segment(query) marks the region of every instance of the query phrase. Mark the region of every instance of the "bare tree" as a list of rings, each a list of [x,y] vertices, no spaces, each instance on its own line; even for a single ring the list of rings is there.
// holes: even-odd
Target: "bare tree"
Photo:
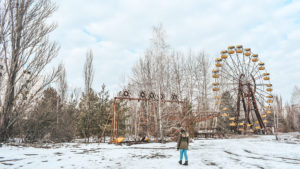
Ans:
[[[158,119],[159,127],[160,139],[162,140],[164,136],[163,135],[163,126],[161,106],[161,94],[163,90],[165,85],[163,79],[165,74],[167,74],[164,64],[168,62],[164,61],[167,59],[168,55],[168,47],[169,47],[165,40],[166,36],[166,32],[164,30],[161,23],[157,27],[153,27],[153,28],[152,49],[156,65],[154,68],[155,68],[156,76],[156,87],[158,95]]]
[[[298,129],[300,129],[300,90],[298,86],[295,86],[292,93],[291,102],[291,111],[293,111],[293,114],[292,119],[295,127],[293,128]]]
[[[58,119],[61,117],[58,117],[63,115],[61,114],[64,114],[66,103],[66,99],[67,85],[66,76],[66,72],[65,68],[63,64],[61,64],[61,71],[59,75],[57,83],[58,93],[58,99],[56,107],[56,130],[59,130],[59,122],[62,121]]]
[[[84,73],[85,91],[83,95],[83,102],[80,107],[83,112],[81,112],[82,116],[86,119],[84,121],[83,119],[82,129],[83,130],[81,131],[86,139],[87,137],[89,142],[90,131],[91,123],[93,117],[91,117],[93,112],[92,113],[93,106],[91,105],[93,101],[92,102],[92,98],[96,97],[92,89],[92,85],[94,73],[93,64],[93,54],[92,50],[89,50],[86,55],[86,61],[85,61],[83,73]]]
[[[66,71],[64,66],[62,65],[61,71],[58,78],[58,84],[57,84],[59,96],[60,96],[61,104],[64,104],[66,100],[67,94],[67,92],[66,94],[68,88],[66,76]]]
[[[5,140],[10,136],[13,124],[21,117],[23,111],[24,113],[29,106],[28,106],[35,97],[43,91],[43,89],[57,78],[59,73],[59,69],[53,70],[51,74],[43,78],[43,72],[47,66],[58,53],[59,48],[55,42],[50,42],[48,36],[57,26],[54,24],[48,24],[47,20],[56,9],[55,5],[49,0],[2,0],[0,3],[0,16],[1,20],[0,41],[0,53],[3,60],[6,74],[5,91],[0,118],[0,140]],[[20,98],[22,93],[24,102],[18,101],[18,97]],[[22,103],[17,106],[16,103]]]
[[[90,51],[88,51],[86,55],[86,59],[84,67],[84,72],[85,88],[85,93],[89,94],[91,91],[92,84],[94,75],[93,62],[93,53],[91,49]]]
[[[282,131],[286,129],[283,128],[286,128],[286,123],[283,112],[284,108],[283,107],[282,97],[280,96],[275,95],[274,97],[273,110],[273,122],[275,129],[281,128]]]
[[[293,93],[292,91],[291,104],[294,105],[300,105],[300,88],[298,86],[294,86]]]
[[[70,93],[68,100],[70,101],[68,102],[74,106],[74,108],[78,108],[77,107],[79,103],[81,90],[80,88],[74,88]]]
[[[196,112],[209,109],[209,104],[208,99],[211,93],[208,89],[210,88],[209,82],[210,72],[209,74],[210,64],[207,55],[203,52],[196,55],[190,49],[190,53],[186,53],[175,51],[170,52],[170,48],[166,40],[165,32],[163,29],[161,24],[153,28],[153,34],[150,47],[146,51],[133,68],[131,80],[128,85],[129,89],[133,91],[145,90],[147,93],[154,92],[157,96],[155,102],[148,102],[145,104],[140,103],[140,108],[135,107],[134,111],[146,111],[147,134],[151,133],[163,140],[164,135],[170,133],[173,127],[180,125],[186,125],[182,123]],[[172,93],[178,94],[178,100],[185,100],[188,104],[189,109],[185,109],[186,117],[176,121],[169,117],[174,117],[180,115],[182,110],[178,105],[161,102],[160,94],[165,94],[169,99]],[[144,119],[138,115],[144,115],[140,113],[133,113],[137,116],[132,118],[131,122],[136,121],[136,123],[140,123],[139,119]],[[148,130],[154,131],[152,133]]]
[[[212,94],[209,89],[210,89],[210,83],[211,83],[210,79],[211,75],[210,77],[211,64],[207,55],[205,52],[200,52],[197,57],[196,59],[197,61],[197,65],[195,71],[196,81],[198,89],[198,95],[200,100],[198,100],[199,108],[199,110],[205,111],[210,109],[209,104],[209,96],[212,95]]]

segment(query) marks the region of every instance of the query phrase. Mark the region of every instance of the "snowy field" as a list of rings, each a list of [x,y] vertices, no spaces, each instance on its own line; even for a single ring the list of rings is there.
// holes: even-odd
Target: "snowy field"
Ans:
[[[120,169],[124,168],[135,169],[162,168],[162,169],[191,168],[199,169],[202,168],[259,168],[272,169],[270,168],[287,169],[300,168],[300,144],[299,140],[290,141],[288,137],[279,141],[275,140],[275,136],[258,136],[260,137],[233,139],[211,139],[195,140],[190,145],[190,150],[188,151],[189,161],[189,166],[183,166],[178,164],[179,152],[175,150],[176,142],[161,144],[156,143],[140,144],[128,146],[124,145],[101,144],[93,143],[89,144],[77,143],[53,144],[43,145],[45,148],[39,148],[3,145],[0,149],[0,168],[44,169],[67,168],[95,168],[99,169],[103,168]]]

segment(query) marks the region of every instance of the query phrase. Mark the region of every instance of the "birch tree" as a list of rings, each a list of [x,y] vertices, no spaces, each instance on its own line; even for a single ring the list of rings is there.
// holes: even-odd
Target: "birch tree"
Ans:
[[[166,35],[161,24],[160,23],[157,27],[153,27],[153,28],[152,49],[155,60],[156,66],[155,65],[156,79],[156,87],[158,95],[158,117],[159,129],[160,139],[163,140],[163,130],[161,104],[161,94],[163,90],[164,86],[163,79],[164,73],[166,73],[164,68],[165,60],[167,59],[168,49],[168,45],[165,40]]]
[[[132,70],[132,76],[128,85],[128,88],[132,91],[145,90],[148,94],[153,91],[156,95],[156,101],[152,102],[148,102],[145,104],[139,103],[140,106],[135,106],[134,111],[136,116],[132,118],[131,122],[139,123],[139,119],[142,119],[136,111],[145,111],[147,120],[147,133],[154,128],[153,135],[158,135],[163,140],[164,135],[168,133],[168,130],[172,131],[172,128],[182,124],[183,121],[194,116],[197,112],[209,110],[209,105],[208,100],[211,93],[209,92],[210,84],[209,75],[210,63],[207,55],[203,52],[195,53],[191,50],[187,53],[182,52],[171,49],[166,40],[166,33],[163,29],[162,25],[154,27],[150,46],[146,51],[144,55],[140,57],[137,63]],[[170,117],[172,117],[181,113],[181,105],[164,103],[161,99],[161,94],[165,94],[166,99],[170,99],[173,93],[178,95],[178,100],[185,100],[189,108],[188,117],[182,118],[176,121]]]

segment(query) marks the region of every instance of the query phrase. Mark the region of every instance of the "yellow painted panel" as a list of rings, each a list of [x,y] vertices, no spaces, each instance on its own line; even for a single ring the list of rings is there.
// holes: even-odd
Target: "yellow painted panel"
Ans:
[[[233,122],[228,125],[232,126],[236,126],[236,123]]]
[[[229,115],[227,113],[223,113],[222,115],[223,117],[227,117]]]
[[[244,51],[242,49],[238,49],[237,51],[236,49],[236,53],[242,53]]]
[[[271,88],[268,88],[265,90],[270,92],[274,90]]]
[[[221,54],[221,57],[222,59],[226,59],[228,56],[223,54],[222,56]]]
[[[227,53],[227,50],[223,50],[222,49],[221,54],[223,54]]]
[[[219,88],[215,88],[217,87],[213,88],[213,91],[219,91]]]
[[[249,52],[243,53],[247,56],[250,56],[252,54]]]
[[[234,50],[230,50],[229,49],[228,54],[234,54]]]
[[[218,73],[220,71],[217,69],[213,69],[212,72],[214,73]]]
[[[225,107],[221,109],[223,110],[221,111],[226,111],[227,109],[227,107]]]
[[[217,74],[212,75],[213,78],[219,78],[219,75]]]
[[[116,143],[121,143],[124,139],[124,137],[118,137],[116,141]]]
[[[216,61],[218,62],[222,61],[222,58],[216,58],[215,62]]]

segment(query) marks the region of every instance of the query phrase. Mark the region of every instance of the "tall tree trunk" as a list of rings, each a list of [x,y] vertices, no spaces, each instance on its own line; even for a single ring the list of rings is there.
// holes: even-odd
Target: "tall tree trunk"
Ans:
[[[0,20],[1,24],[0,31],[0,53],[4,63],[5,71],[5,83],[3,83],[5,90],[2,108],[0,114],[0,141],[5,141],[10,136],[13,125],[21,119],[20,113],[24,114],[32,107],[32,103],[38,94],[41,94],[44,88],[56,79],[59,70],[53,70],[52,74],[48,77],[44,75],[45,79],[41,84],[36,83],[40,77],[41,73],[49,62],[50,63],[53,58],[56,57],[59,49],[55,43],[51,43],[48,38],[48,34],[56,28],[55,24],[49,24],[46,21],[55,10],[55,6],[48,0],[2,0],[0,7]],[[18,98],[27,86],[27,91],[22,98],[26,99],[29,92],[32,96],[26,101],[21,101],[20,97]],[[24,82],[22,81],[28,72],[31,72],[29,76]],[[33,86],[37,88],[33,90]],[[39,86],[34,86],[38,84]]]

